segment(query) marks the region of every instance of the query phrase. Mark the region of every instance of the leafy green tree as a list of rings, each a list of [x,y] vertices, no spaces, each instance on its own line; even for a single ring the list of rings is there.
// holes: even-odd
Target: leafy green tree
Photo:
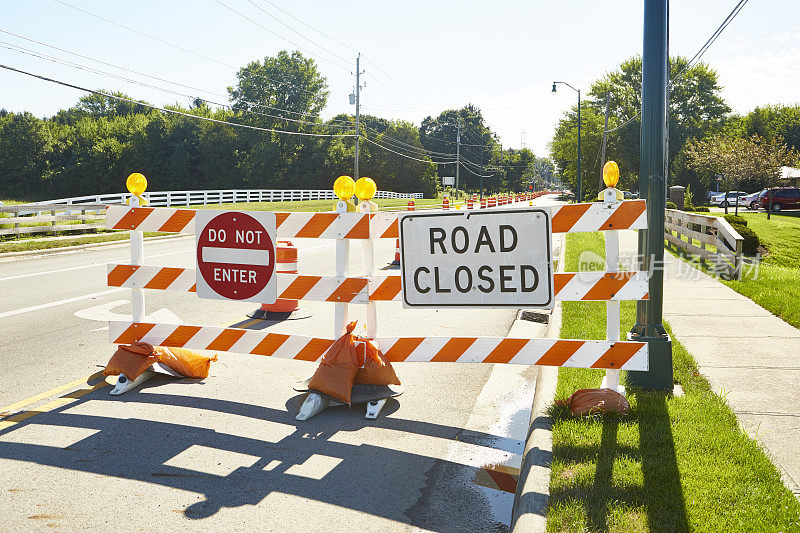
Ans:
[[[27,112],[22,113],[12,113],[0,118],[0,193],[14,198],[32,196],[36,197],[50,176],[50,160],[52,153],[52,139],[50,131],[44,122]]]
[[[419,129],[421,145],[436,156],[452,159],[456,152],[457,125],[460,117],[462,123],[461,142],[461,158],[467,161],[466,165],[469,170],[460,173],[460,189],[477,191],[480,185],[479,170],[481,159],[487,167],[492,159],[492,153],[499,145],[491,131],[485,123],[480,110],[471,104],[457,110],[445,110],[434,119],[430,115],[423,120]],[[451,164],[439,164],[438,176],[455,176],[455,163]]]
[[[725,177],[725,190],[756,190],[776,184],[780,173],[780,167],[789,163],[796,159],[797,155],[793,150],[775,140],[768,142],[755,135],[749,138],[729,137],[717,135],[704,140],[691,140],[687,146],[686,155],[688,164],[697,170],[706,185],[718,175]],[[738,202],[735,207],[738,213]]]
[[[598,179],[600,171],[600,152],[602,139],[603,121],[603,116],[594,109],[589,102],[581,102],[581,190],[584,198],[591,198],[596,197],[599,190]],[[562,180],[566,183],[573,192],[577,193],[577,143],[578,139],[577,104],[557,124],[555,133],[550,145],[550,149],[552,160],[559,168]],[[626,165],[619,161],[621,172]],[[614,152],[607,147],[607,154]]]
[[[280,51],[275,57],[265,57],[263,61],[254,61],[237,71],[237,86],[227,88],[235,110],[259,113],[243,115],[242,119],[245,123],[271,128],[293,131],[310,131],[314,127],[297,121],[315,122],[320,112],[325,106],[329,92],[325,78],[320,74],[313,59],[306,58],[299,52]]]
[[[668,160],[672,176],[670,182],[687,183],[686,166],[674,164],[685,144],[692,138],[700,139],[720,132],[724,129],[727,115],[730,109],[720,95],[721,89],[716,72],[706,64],[699,63],[687,69],[687,58],[672,56],[669,60],[670,85],[668,114],[669,130],[668,134],[669,142]],[[640,156],[641,100],[642,57],[634,57],[623,62],[618,69],[610,73],[591,85],[588,103],[600,116],[604,110],[606,95],[608,95],[610,115],[609,129],[613,131],[609,135],[606,159],[614,159],[620,166],[622,184],[636,188],[633,178],[638,177]]]

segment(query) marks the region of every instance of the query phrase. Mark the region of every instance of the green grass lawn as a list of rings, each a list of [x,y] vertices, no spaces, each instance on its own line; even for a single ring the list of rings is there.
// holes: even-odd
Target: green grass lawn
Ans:
[[[800,504],[782,484],[778,472],[753,440],[739,429],[733,413],[699,373],[692,356],[673,339],[674,380],[684,388],[684,396],[630,389],[628,396],[631,406],[630,415],[621,418],[615,416],[574,418],[564,406],[554,406],[551,411],[553,422],[553,451],[547,531],[800,531]],[[605,302],[564,302],[561,338],[605,339]],[[564,400],[577,389],[598,387],[603,373],[595,370],[560,368],[556,400]],[[580,251],[587,250],[603,255],[603,237],[596,234],[567,234],[566,271],[577,271]],[[629,331],[635,320],[635,302],[622,302],[621,330]]]

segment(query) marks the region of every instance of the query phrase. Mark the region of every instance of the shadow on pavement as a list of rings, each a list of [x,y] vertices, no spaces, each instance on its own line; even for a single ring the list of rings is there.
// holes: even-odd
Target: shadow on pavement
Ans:
[[[390,399],[378,420],[364,420],[362,409],[332,408],[305,422],[296,422],[293,417],[303,399],[301,394],[287,401],[285,410],[218,399],[158,393],[154,381],[115,400],[127,404],[154,404],[165,407],[178,406],[245,417],[241,423],[264,421],[283,424],[283,433],[271,439],[266,429],[262,438],[247,437],[192,425],[192,420],[179,423],[66,412],[94,400],[108,401],[107,390],[95,391],[64,407],[41,413],[0,433],[0,438],[32,424],[96,430],[93,434],[64,448],[41,444],[0,441],[0,458],[149,483],[202,495],[202,500],[175,491],[175,498],[186,500],[185,517],[195,520],[210,517],[222,509],[258,504],[272,492],[294,495],[437,531],[444,522],[449,530],[487,530],[496,528],[489,505],[478,491],[458,488],[459,507],[470,512],[443,517],[420,508],[418,488],[410,480],[423,480],[432,473],[443,469],[460,472],[463,477],[473,477],[478,469],[462,464],[363,442],[356,444],[341,442],[342,433],[353,432],[368,426],[450,440],[458,440],[497,446],[498,437],[446,425],[385,417],[398,409],[398,402]],[[204,472],[166,464],[193,446],[233,453],[246,459],[224,475]],[[307,467],[304,474],[296,474],[303,464],[322,457],[330,466],[317,475]],[[444,499],[434,507],[447,506],[448,494],[432,495]],[[408,506],[399,503],[410,498]]]

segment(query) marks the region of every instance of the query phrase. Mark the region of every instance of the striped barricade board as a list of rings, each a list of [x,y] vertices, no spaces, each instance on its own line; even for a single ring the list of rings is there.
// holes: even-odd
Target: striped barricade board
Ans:
[[[387,361],[394,362],[429,362],[500,363],[605,369],[648,370],[648,344],[642,342],[620,341],[497,338],[489,337],[425,337],[383,338],[374,339]],[[110,324],[110,338],[112,343],[121,344],[144,342],[160,346],[240,353],[310,361],[317,361],[333,343],[332,339],[274,333],[258,330],[187,325],[122,322],[113,320]]]
[[[399,236],[397,222],[398,212],[360,213],[343,213],[277,212],[276,219],[278,238],[314,238],[339,239],[395,238]],[[553,233],[579,232],[646,228],[646,209],[644,200],[631,200],[612,204],[597,203],[575,204],[547,207],[551,212]],[[107,229],[181,233],[193,233],[196,210],[188,209],[137,207],[115,205],[107,207],[106,224]]]
[[[401,301],[401,276],[346,277],[301,275],[277,273],[278,298],[287,299],[363,304],[373,301]],[[576,301],[640,300],[648,297],[648,282],[645,271],[607,273],[600,271],[573,273],[555,273],[554,278],[555,300]],[[108,286],[142,289],[168,290],[186,292],[195,292],[195,268],[166,267],[145,265],[108,264]]]

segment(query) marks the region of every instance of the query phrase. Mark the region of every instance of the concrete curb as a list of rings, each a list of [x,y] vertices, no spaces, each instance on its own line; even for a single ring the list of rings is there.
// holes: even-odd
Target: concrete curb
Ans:
[[[550,465],[552,457],[552,422],[547,413],[548,408],[554,403],[558,376],[558,367],[541,366],[539,371],[535,389],[530,423],[515,498],[510,529],[512,533],[544,532],[546,528],[546,516],[549,500]],[[546,329],[545,338],[558,338],[561,329],[562,311],[560,302],[556,302]],[[564,271],[565,243],[562,243],[559,258],[558,271]]]
[[[18,259],[24,259],[32,256],[51,255],[62,253],[69,253],[96,248],[115,246],[129,246],[129,239],[118,240],[94,243],[89,243],[71,246],[57,247],[45,249],[15,252],[4,252],[0,251],[0,262],[9,262]],[[172,235],[144,238],[144,242],[156,242],[173,239],[186,238],[188,235],[180,234]]]

